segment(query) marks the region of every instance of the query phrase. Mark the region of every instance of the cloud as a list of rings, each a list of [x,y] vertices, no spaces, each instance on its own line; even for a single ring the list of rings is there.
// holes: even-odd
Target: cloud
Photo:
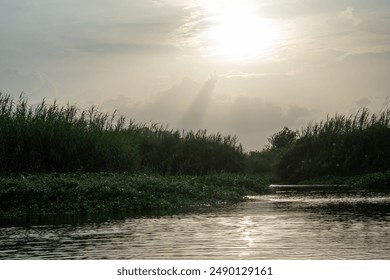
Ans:
[[[360,98],[360,99],[356,101],[356,105],[360,107],[367,107],[370,103],[371,105],[371,101],[367,98]]]
[[[274,102],[264,100],[258,96],[240,95],[229,102],[221,102],[215,101],[214,108],[209,115],[210,119],[210,122],[214,124],[215,128],[222,127],[229,131],[233,131],[240,135],[256,133],[275,129],[275,127],[295,125],[299,124],[301,119],[309,116],[313,113],[307,109],[296,105],[285,107]],[[224,116],[222,118],[218,116]]]
[[[354,12],[354,8],[352,7],[347,7],[346,9],[339,14],[339,18],[349,23],[353,26],[355,26],[359,25],[362,21],[362,19],[356,16]]]
[[[111,112],[115,109],[138,122],[160,122],[174,128],[195,129],[206,128],[210,131],[238,135],[245,146],[251,149],[261,148],[263,141],[284,126],[299,127],[310,121],[315,121],[335,112],[344,113],[366,104],[374,109],[382,105],[390,87],[388,72],[390,61],[390,33],[389,28],[390,8],[387,0],[357,1],[352,4],[349,0],[332,1],[312,0],[270,0],[245,2],[254,14],[280,23],[280,30],[286,37],[274,46],[274,55],[239,62],[206,55],[207,42],[202,42],[200,34],[216,25],[217,8],[210,12],[207,6],[210,1],[170,0],[129,1],[119,0],[109,4],[106,0],[32,1],[2,0],[0,4],[0,90],[19,95],[23,90],[33,98],[58,97],[63,102],[100,105],[102,110]],[[210,73],[219,73],[218,79],[210,78]],[[222,5],[227,1],[216,1]]]
[[[19,96],[22,92],[32,102],[38,102],[45,98],[57,98],[59,93],[57,89],[50,79],[45,73],[37,71],[26,72],[22,72],[17,69],[0,69],[0,84],[1,86],[0,91],[11,95],[15,97]]]
[[[274,75],[278,76],[282,74],[278,73],[254,73],[239,71],[231,71],[231,72],[221,75],[222,77],[227,78],[241,78],[245,79],[252,78],[268,76]],[[282,75],[284,75],[283,73]]]
[[[247,150],[261,149],[268,137],[285,126],[297,127],[303,122],[310,120],[316,112],[297,105],[285,106],[265,100],[258,96],[247,94],[237,94],[229,99],[222,99],[216,94],[223,79],[213,76],[201,83],[196,82],[189,78],[185,78],[171,88],[149,97],[147,100],[136,100],[123,96],[102,103],[102,107],[106,110],[111,111],[118,109],[119,113],[124,115],[129,119],[133,119],[137,122],[143,123],[156,122],[167,125],[171,128],[191,130],[206,129],[211,133],[219,132],[225,135],[238,135],[241,142]]]
[[[279,58],[286,60],[294,59],[298,58],[305,59],[305,63],[311,64],[313,56],[316,60],[321,60],[323,64],[328,62],[330,57],[322,55],[328,52],[333,52],[338,53],[337,57],[342,57],[349,54],[369,52],[382,52],[390,49],[389,41],[390,37],[390,33],[388,28],[390,12],[390,6],[384,1],[373,1],[369,2],[359,1],[352,7],[348,1],[319,1],[313,0],[295,1],[276,0],[270,3],[266,2],[266,7],[274,7],[276,10],[283,5],[290,9],[295,11],[289,16],[281,16],[280,19],[286,27],[286,34],[288,34],[288,39],[278,46]]]
[[[12,57],[12,61],[5,59],[10,67],[15,67],[15,63],[29,60],[32,65],[41,60],[41,63],[57,61],[62,63],[67,60],[74,59],[85,61],[97,56],[121,55],[132,55],[136,56],[145,55],[161,56],[177,52],[183,38],[178,35],[180,29],[188,22],[187,16],[192,12],[174,4],[164,5],[163,9],[152,5],[150,1],[135,2],[121,1],[116,1],[115,5],[109,5],[104,1],[70,1],[53,3],[49,1],[38,0],[33,4],[29,1],[20,1],[17,5],[7,1],[0,3],[0,35],[2,39],[0,50],[3,57]]]
[[[187,112],[192,100],[194,99],[201,88],[201,84],[198,83],[189,78],[183,78],[180,82],[167,89],[147,96],[135,97],[128,94],[123,94],[116,97],[109,98],[102,102],[102,106],[105,110],[112,111],[117,109],[119,113],[124,114],[127,118],[134,119],[138,122],[146,123],[151,121],[154,122],[158,122],[178,128],[179,121]]]
[[[261,150],[267,142],[267,137],[280,130],[285,126],[295,129],[299,128],[302,123],[306,123],[314,118],[317,112],[308,109],[298,105],[284,106],[280,104],[262,99],[261,97],[248,95],[237,95],[233,100],[226,102],[215,100],[211,107],[214,108],[207,113],[208,126],[213,131],[219,131],[226,134],[238,135],[240,141],[246,150]]]

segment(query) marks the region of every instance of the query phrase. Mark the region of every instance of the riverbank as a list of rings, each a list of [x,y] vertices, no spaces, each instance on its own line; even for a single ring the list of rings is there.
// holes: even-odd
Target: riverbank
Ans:
[[[325,176],[308,180],[301,181],[297,184],[308,185],[318,184],[325,185],[345,185],[357,189],[365,189],[369,190],[384,189],[390,190],[390,170],[383,172],[370,173],[362,175],[350,176]]]
[[[201,176],[163,176],[147,174],[112,173],[45,173],[43,174],[18,174],[0,178],[0,216],[14,216],[56,214],[79,214],[105,212],[103,213],[139,212],[151,210],[173,210],[205,206],[210,207],[243,201],[245,196],[252,194],[263,194],[269,192],[270,176],[253,176],[224,174]]]

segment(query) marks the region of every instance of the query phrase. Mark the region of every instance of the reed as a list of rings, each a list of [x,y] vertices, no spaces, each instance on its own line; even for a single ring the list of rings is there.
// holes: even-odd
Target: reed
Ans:
[[[367,108],[363,108],[354,115],[347,116],[339,115],[329,117],[324,121],[310,124],[301,130],[299,137],[287,151],[280,160],[277,168],[279,176],[285,181],[294,182],[330,175],[343,176],[355,175],[387,171],[390,167],[390,118],[390,109],[386,109],[378,114],[373,114],[369,112]]]
[[[135,171],[140,170],[166,174],[186,174],[197,175],[215,172],[243,172],[245,156],[238,142],[236,137],[217,134],[207,134],[207,130],[191,131],[182,131],[174,130],[157,123],[149,124],[138,124],[131,120],[128,124],[123,116],[117,116],[115,111],[113,114],[102,113],[94,106],[87,109],[81,109],[69,104],[62,106],[56,103],[49,104],[44,100],[36,106],[29,105],[27,99],[22,95],[15,101],[8,95],[0,93],[0,173],[19,172],[46,172],[51,171],[62,172],[85,171]]]

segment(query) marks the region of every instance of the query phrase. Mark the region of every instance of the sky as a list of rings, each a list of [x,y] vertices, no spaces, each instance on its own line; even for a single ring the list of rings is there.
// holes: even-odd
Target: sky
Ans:
[[[267,143],[267,138],[287,126],[294,130],[337,113],[349,115],[366,106],[374,113],[381,112],[388,102],[390,83],[390,2],[385,0],[133,0],[34,0],[0,0],[0,91],[17,97],[23,92],[32,105],[45,98],[49,101],[56,99],[59,104],[75,104],[84,109],[94,105],[104,112],[117,112],[139,123],[160,123],[174,129],[205,129],[209,132],[236,135],[246,151],[261,150]]]

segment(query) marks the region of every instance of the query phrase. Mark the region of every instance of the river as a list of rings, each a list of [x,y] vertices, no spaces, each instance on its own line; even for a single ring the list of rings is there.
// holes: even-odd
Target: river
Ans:
[[[56,219],[48,221],[17,223],[2,220],[0,224],[0,259],[336,259],[390,259],[390,193],[350,191],[342,187],[314,187],[275,187],[274,194],[249,197],[248,201],[212,210],[202,210],[181,214],[135,216],[100,220]]]

